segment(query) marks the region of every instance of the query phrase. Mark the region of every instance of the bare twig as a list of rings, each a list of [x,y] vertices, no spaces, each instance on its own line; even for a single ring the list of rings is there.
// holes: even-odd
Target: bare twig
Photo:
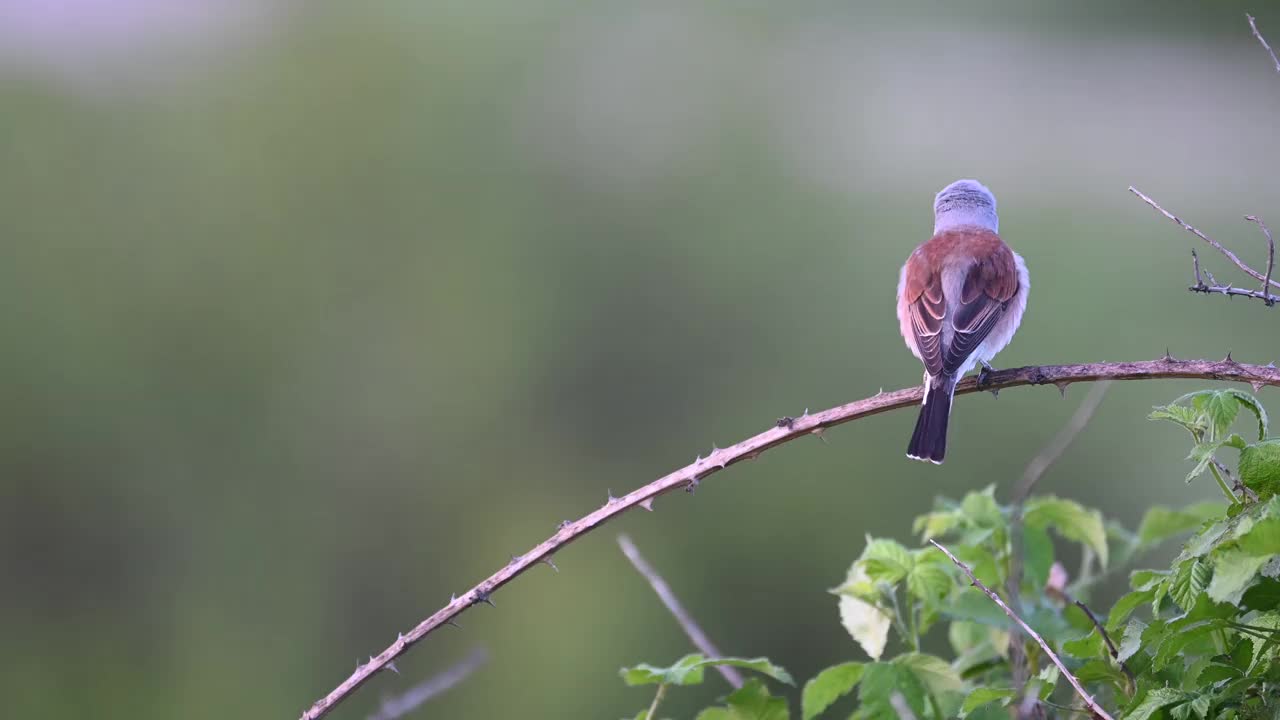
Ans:
[[[1275,298],[1269,291],[1274,266],[1275,256],[1275,245],[1273,237],[1269,229],[1263,220],[1257,216],[1249,215],[1244,217],[1245,219],[1258,225],[1268,242],[1268,259],[1267,268],[1262,284],[1263,300],[1269,306],[1275,304]]]
[[[1110,385],[1110,381],[1102,381],[1092,387],[1068,422],[1027,466],[1012,495],[1011,514],[1009,531],[1010,551],[1009,570],[1005,588],[1011,604],[1017,612],[1021,612],[1020,596],[1023,573],[1022,538],[1023,532],[1023,512],[1025,501],[1042,475],[1062,454],[1088,423],[1097,409]],[[1025,662],[1020,632],[1014,626],[1009,635],[1010,661],[1013,673],[1013,683],[1016,688],[1024,687],[1030,678]]]
[[[1106,711],[1102,709],[1079,683],[1044,639],[1001,600],[1000,596],[978,580],[970,568],[957,558],[950,551],[935,540],[929,542],[940,550],[971,579],[971,584],[982,591],[1032,638],[1038,643],[1061,673],[1069,682],[1087,706],[1095,715],[1103,720],[1115,720]]]
[[[1280,297],[1273,294],[1265,294],[1261,291],[1247,290],[1228,285],[1196,285],[1187,287],[1189,291],[1207,294],[1222,294],[1228,296],[1242,296],[1261,300],[1269,306],[1274,305]]]
[[[1203,240],[1226,257],[1241,270],[1260,282],[1266,282],[1269,286],[1280,287],[1280,283],[1252,268],[1239,259],[1233,252],[1176,216],[1167,211],[1152,199],[1131,185],[1128,190],[1165,216],[1186,230]],[[1209,280],[1213,282],[1211,275]]]
[[[628,536],[622,533],[618,538],[618,542],[623,552],[637,570],[650,584],[660,599],[698,650],[708,657],[716,658],[724,656],[681,604],[665,581],[645,559]],[[735,689],[743,686],[744,678],[735,668],[727,666],[716,666],[722,675]]]
[[[1079,600],[1073,600],[1074,604],[1085,612],[1085,613],[1092,622],[1104,641],[1112,658],[1117,662],[1130,683],[1130,688],[1136,689],[1136,678],[1125,662],[1119,658],[1119,651],[1102,624],[1086,604]],[[1068,597],[1064,592],[1064,596]]]
[[[659,496],[691,486],[710,475],[736,463],[754,459],[767,450],[821,430],[888,411],[919,405],[923,389],[918,386],[877,395],[795,419],[787,426],[774,426],[744,441],[716,451],[619,498],[615,498],[577,520],[560,523],[552,536],[512,561],[396,639],[389,647],[356,670],[301,715],[302,720],[315,720],[323,716],[411,646],[473,606],[487,601],[491,594],[575,540],[634,507],[648,505]],[[981,390],[986,391],[1031,385],[1064,384],[1105,380],[1147,380],[1161,378],[1187,378],[1243,382],[1258,385],[1280,386],[1280,371],[1273,366],[1248,365],[1231,361],[1183,361],[1167,357],[1151,361],[1026,367],[990,372]],[[975,377],[963,380],[955,391],[958,396],[979,391]]]
[[[461,683],[488,660],[487,652],[480,648],[475,648],[464,660],[445,671],[432,677],[397,696],[383,700],[378,711],[368,717],[368,720],[395,720],[405,716],[427,701]]]
[[[1254,17],[1250,15],[1245,14],[1254,35],[1269,54],[1275,65],[1277,72],[1280,72],[1280,59],[1261,34],[1258,29]]]

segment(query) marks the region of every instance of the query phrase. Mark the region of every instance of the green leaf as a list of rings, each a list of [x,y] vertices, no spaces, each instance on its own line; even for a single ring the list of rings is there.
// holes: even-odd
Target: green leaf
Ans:
[[[1206,502],[1190,506],[1180,510],[1173,510],[1164,506],[1156,506],[1149,509],[1144,516],[1138,531],[1140,542],[1145,545],[1153,545],[1176,535],[1199,528],[1206,520],[1221,519],[1226,508],[1220,503],[1210,503]]]
[[[1138,607],[1151,601],[1154,595],[1153,590],[1147,590],[1133,591],[1122,596],[1114,605],[1108,617],[1107,626],[1110,631],[1114,632],[1132,613]]]
[[[1178,556],[1178,560],[1183,560],[1192,557],[1199,557],[1209,553],[1215,546],[1220,539],[1230,527],[1230,523],[1226,521],[1220,521],[1191,537],[1185,545],[1182,553]]]
[[[1063,643],[1061,650],[1063,654],[1079,659],[1088,659],[1102,656],[1106,652],[1104,642],[1101,635],[1095,631],[1086,635]]]
[[[1268,578],[1264,578],[1247,590],[1242,598],[1242,607],[1247,610],[1268,611],[1280,608],[1280,581]]]
[[[841,623],[854,639],[873,660],[877,660],[882,654],[886,645],[891,619],[889,615],[881,609],[862,600],[851,596],[842,594],[839,599],[839,611]]]
[[[1259,495],[1260,499],[1265,500],[1275,495],[1280,489],[1280,439],[1272,439],[1253,444],[1241,451],[1238,468],[1242,482]]]
[[[868,544],[859,561],[869,578],[874,581],[894,584],[906,577],[914,564],[910,551],[899,543],[889,539],[868,539]]]
[[[729,709],[720,707],[713,707],[702,710],[696,717],[696,720],[734,720],[734,719]],[[644,716],[648,711],[642,711],[642,715],[637,717],[636,720],[644,720]]]
[[[810,720],[823,712],[837,700],[852,691],[861,679],[865,671],[865,664],[860,662],[849,662],[827,668],[805,684],[802,695],[802,720]]]
[[[1120,669],[1109,660],[1095,659],[1087,662],[1074,672],[1078,681],[1085,684],[1103,682],[1108,683],[1117,690],[1121,690],[1126,686],[1127,680]]]
[[[1105,568],[1108,560],[1108,551],[1106,531],[1101,514],[1096,510],[1088,510],[1074,501],[1049,496],[1034,498],[1027,502],[1025,508],[1024,521],[1027,526],[1043,528],[1052,527],[1065,538],[1080,543],[1093,550],[1097,556],[1101,565]]]
[[[1008,688],[988,688],[980,687],[969,693],[962,705],[960,718],[963,718],[977,708],[999,700],[1001,706],[1007,706],[1011,699],[1015,697],[1016,690]]]
[[[743,659],[739,658],[707,658],[700,654],[691,654],[685,656],[669,667],[657,667],[647,664],[642,664],[629,668],[623,668],[620,673],[624,681],[631,686],[650,684],[664,684],[681,686],[699,684],[703,681],[705,668],[720,666],[732,666],[756,671],[787,684],[795,684],[785,669],[772,663],[766,658]]]
[[[1257,421],[1258,429],[1258,439],[1261,440],[1266,437],[1268,430],[1268,418],[1265,409],[1260,402],[1255,396],[1236,389],[1229,389],[1221,392],[1230,393],[1237,401],[1241,405],[1253,412]]]
[[[1175,404],[1155,407],[1148,417],[1152,420],[1166,420],[1179,425],[1193,432],[1203,431],[1205,428],[1201,414],[1193,409],[1179,405]]]
[[[1246,589],[1258,578],[1258,570],[1268,561],[1268,557],[1251,555],[1239,550],[1230,550],[1225,552],[1215,553],[1215,562],[1212,580],[1206,590],[1210,599],[1216,602],[1237,605]]]
[[[898,718],[897,714],[890,703],[892,693],[899,692],[918,718],[925,717],[925,691],[915,673],[894,663],[884,662],[877,662],[868,665],[859,689],[859,699],[862,705],[857,717],[887,718]]]
[[[894,658],[893,663],[911,672],[919,681],[929,694],[937,696],[947,692],[957,692],[963,689],[963,682],[957,673],[948,662],[934,655],[913,652],[904,654]]]
[[[1186,459],[1197,462],[1185,478],[1185,482],[1189,483],[1206,471],[1215,458],[1216,451],[1222,447],[1220,442],[1207,442],[1195,444]]]
[[[1173,720],[1190,720],[1194,717],[1202,718],[1206,717],[1212,702],[1212,696],[1208,693],[1197,695],[1192,699],[1173,707],[1169,712]]]
[[[1169,595],[1178,606],[1185,610],[1193,608],[1200,595],[1208,586],[1212,577],[1212,565],[1207,561],[1201,558],[1194,558],[1182,562],[1179,566],[1169,585]]]
[[[1268,518],[1258,522],[1236,541],[1239,550],[1249,555],[1270,556],[1280,554],[1280,518]]]
[[[995,485],[993,484],[988,486],[981,491],[968,493],[961,503],[961,512],[967,521],[979,527],[991,528],[1004,527],[1005,523],[1005,518],[994,498]]]
[[[1235,397],[1229,391],[1215,391],[1207,397],[1205,404],[1204,411],[1209,421],[1210,433],[1210,438],[1215,440],[1222,437],[1237,417],[1240,407]]]
[[[907,587],[910,594],[921,600],[938,600],[948,595],[954,586],[954,581],[944,568],[936,564],[916,562],[911,569],[907,577]]]
[[[1043,589],[1048,579],[1049,572],[1054,560],[1054,550],[1052,541],[1047,531],[1042,528],[1025,527],[1023,534],[1023,553],[1025,578],[1033,588]]]
[[[727,697],[727,709],[732,720],[788,720],[789,716],[788,704],[785,698],[771,696],[767,688],[759,678],[753,678]]]
[[[1162,688],[1151,689],[1139,704],[1124,715],[1124,720],[1147,720],[1160,710],[1170,705],[1183,701],[1185,696],[1181,691],[1171,688]]]
[[[1130,619],[1127,624],[1118,648],[1118,661],[1123,662],[1132,657],[1142,646],[1142,635],[1148,625],[1137,619]]]

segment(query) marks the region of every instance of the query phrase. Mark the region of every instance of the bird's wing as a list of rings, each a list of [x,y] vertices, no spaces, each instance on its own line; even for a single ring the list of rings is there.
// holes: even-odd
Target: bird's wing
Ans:
[[[908,305],[913,333],[919,355],[929,376],[937,375],[943,370],[944,358],[941,333],[946,307],[940,272],[930,266],[922,253],[916,253],[909,259],[904,290],[905,299]]]
[[[1019,292],[1019,282],[1013,253],[1001,242],[978,260],[968,271],[959,298],[953,298],[947,320],[953,328],[949,344],[942,349],[942,371],[948,374],[956,373],[989,334],[1004,312],[1009,302]]]

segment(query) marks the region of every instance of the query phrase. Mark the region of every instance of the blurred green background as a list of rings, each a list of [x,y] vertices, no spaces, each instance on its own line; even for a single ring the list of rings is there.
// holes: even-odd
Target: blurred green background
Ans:
[[[1276,309],[1188,294],[1190,237],[1125,192],[1131,183],[1257,263],[1264,251],[1245,214],[1276,215],[1280,81],[1234,2],[923,3],[287,2],[0,0],[0,378],[0,691],[8,718],[292,718],[402,632],[574,516],[788,415],[919,382],[919,366],[899,339],[892,303],[899,265],[930,230],[932,194],[956,177],[980,177],[1000,197],[1003,235],[1027,260],[1033,280],[1026,323],[997,366],[1179,356],[1277,360]],[[860,657],[829,596],[870,533],[911,541],[908,521],[942,495],[996,483],[1002,495],[1085,394],[1045,387],[960,399],[947,464],[939,469],[903,459],[914,412],[889,413],[781,448],[591,535],[559,555],[560,574],[536,570],[425,642],[336,711],[336,718],[364,718],[379,700],[485,646],[493,658],[473,679],[419,711],[417,717],[624,717],[648,704],[650,690],[621,687],[619,665],[672,660],[688,650],[682,634],[613,541],[627,530],[727,653],[771,656],[802,680],[831,662]],[[1114,386],[1091,426],[1041,484],[1134,524],[1145,506],[1213,498],[1213,484],[1183,485],[1185,438],[1143,419],[1151,407],[1201,383],[1149,382]],[[719,692],[712,681],[664,706],[677,718]],[[1280,6],[1255,2],[1261,28],[1280,44]],[[1220,279],[1241,280],[1219,256],[1203,255]]]

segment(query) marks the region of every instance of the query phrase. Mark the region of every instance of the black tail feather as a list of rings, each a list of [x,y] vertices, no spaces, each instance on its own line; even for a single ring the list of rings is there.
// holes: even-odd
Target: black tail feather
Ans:
[[[907,450],[907,457],[942,464],[945,455],[948,425],[955,383],[953,379],[943,375],[932,379],[921,407],[917,422]]]

